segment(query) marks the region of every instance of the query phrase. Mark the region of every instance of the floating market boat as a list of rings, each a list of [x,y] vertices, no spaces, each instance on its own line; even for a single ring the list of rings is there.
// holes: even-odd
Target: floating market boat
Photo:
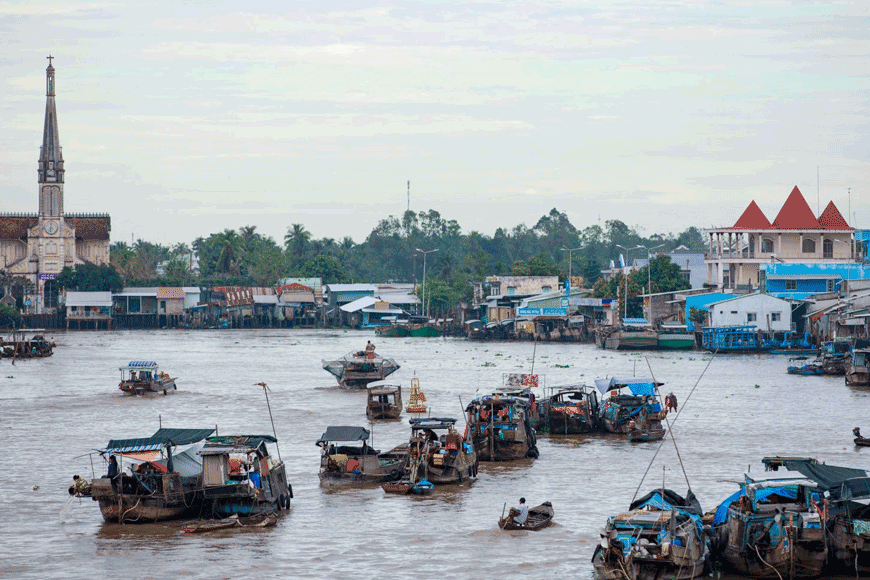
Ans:
[[[599,408],[598,392],[592,387],[579,385],[561,387],[552,395],[540,401],[540,413],[543,418],[543,422],[550,435],[565,435],[589,433],[598,430],[597,416]]]
[[[382,453],[368,445],[367,441],[370,436],[370,431],[362,427],[348,426],[329,426],[315,444],[321,447],[320,478],[321,482],[383,483],[400,480],[408,463],[408,446],[399,446],[388,452]]]
[[[592,561],[596,577],[605,580],[649,580],[666,579],[682,580],[696,578],[704,575],[710,554],[709,542],[702,523],[700,505],[690,489],[685,498],[668,489],[658,489],[631,503],[628,512],[610,517],[602,534],[602,540],[593,553]]]
[[[800,365],[794,364],[790,364],[787,369],[788,374],[792,374],[806,376],[821,375],[825,374],[824,365],[817,362],[811,362]],[[807,357],[796,357],[789,359],[791,363],[795,361],[803,361],[807,360]]]
[[[402,399],[401,386],[381,383],[376,384],[370,383],[367,389],[368,395],[366,414],[368,418],[372,420],[381,419],[399,419],[402,409]]]
[[[53,349],[56,345],[55,343],[46,339],[43,334],[44,329],[15,329],[10,331],[5,337],[0,338],[0,357],[18,359],[41,358],[47,357],[53,355]],[[26,337],[30,334],[30,338]]]
[[[600,407],[598,419],[603,428],[610,433],[628,434],[634,429],[642,431],[655,431],[663,429],[661,422],[667,414],[657,399],[657,388],[664,383],[654,383],[653,378],[639,377],[615,378],[598,379],[594,382],[600,393],[607,394]]]
[[[476,477],[478,468],[477,455],[472,444],[466,441],[455,428],[456,419],[429,417],[409,420],[412,432],[408,452],[408,465],[407,470],[410,482],[417,482],[421,477],[435,484],[447,484],[458,483]]]
[[[322,361],[323,368],[336,377],[340,386],[347,388],[366,388],[369,383],[383,380],[400,368],[395,360],[381,357],[374,352],[356,351],[332,361]]]
[[[290,500],[293,496],[292,487],[288,484],[284,462],[270,454],[267,444],[277,444],[277,439],[270,435],[238,435],[234,436],[216,436],[207,438],[204,447],[198,452],[202,459],[202,490],[204,502],[203,512],[223,517],[235,515],[251,515],[289,508]]]
[[[811,578],[820,575],[828,552],[820,509],[813,499],[813,490],[818,484],[798,471],[779,470],[744,475],[745,486],[723,502],[716,511],[712,524],[712,543],[718,547],[718,557],[740,574],[758,578]]]
[[[653,428],[641,429],[634,427],[629,432],[629,440],[632,442],[648,442],[659,441],[664,438],[666,431],[664,428]]]
[[[818,362],[822,364],[825,374],[830,375],[844,375],[851,356],[852,346],[852,339],[834,339],[836,340],[823,342],[820,350]]]
[[[857,386],[866,387],[870,386],[870,349],[856,349],[853,351],[845,372],[845,384],[852,386]]]
[[[535,432],[531,425],[530,417],[531,405],[528,398],[508,396],[491,395],[473,399],[466,408],[468,432],[480,461],[508,461],[529,457],[534,458],[538,457]]]
[[[203,447],[204,440],[213,433],[214,429],[180,429],[160,428],[151,437],[132,439],[111,440],[101,454],[114,456],[118,463],[118,474],[112,478],[105,476],[93,479],[91,483],[91,496],[99,505],[104,520],[108,522],[152,522],[179,518],[199,512],[202,507],[202,463],[197,451]],[[183,447],[183,452],[173,452],[173,448]]]
[[[859,426],[853,429],[853,435],[855,436],[854,441],[855,445],[860,446],[870,446],[870,438],[866,438],[861,435]]]
[[[119,389],[126,395],[140,395],[161,393],[165,395],[174,392],[177,388],[174,378],[165,373],[159,371],[159,367],[155,361],[131,361],[125,366],[119,368],[122,374]]]
[[[507,517],[501,517],[499,520],[499,527],[504,530],[525,530],[536,531],[549,526],[552,522],[554,515],[554,511],[551,503],[549,501],[535,507],[529,508],[528,517],[525,523],[518,523],[513,519],[518,513],[516,509],[512,507]]]

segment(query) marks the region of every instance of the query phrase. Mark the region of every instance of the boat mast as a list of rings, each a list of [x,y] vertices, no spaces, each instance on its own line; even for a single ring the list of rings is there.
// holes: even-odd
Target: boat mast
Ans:
[[[277,439],[277,435],[274,422],[268,395],[268,385],[264,382],[259,382],[254,385],[263,387],[269,413],[270,419],[273,429],[273,434],[276,440],[276,449],[278,456],[279,462],[281,462],[280,449]]]

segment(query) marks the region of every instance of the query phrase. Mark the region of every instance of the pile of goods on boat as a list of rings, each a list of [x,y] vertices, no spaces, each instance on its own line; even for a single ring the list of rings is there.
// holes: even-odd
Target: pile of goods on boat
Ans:
[[[365,389],[371,382],[382,381],[399,369],[400,365],[393,359],[384,358],[377,354],[373,344],[369,342],[364,350],[351,352],[338,359],[330,361],[322,361],[323,368],[335,377],[341,387],[353,389]]]

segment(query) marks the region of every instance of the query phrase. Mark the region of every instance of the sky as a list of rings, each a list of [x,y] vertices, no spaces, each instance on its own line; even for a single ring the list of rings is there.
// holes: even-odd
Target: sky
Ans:
[[[795,184],[815,211],[833,200],[851,225],[870,229],[870,3],[863,1],[543,1],[295,2],[147,1],[0,1],[0,213],[37,211],[37,166],[44,116],[46,55],[54,55],[60,140],[65,162],[65,211],[110,213],[113,241],[145,240],[169,245],[248,224],[281,243],[290,224],[301,223],[315,236],[362,241],[381,219],[406,211],[409,179],[411,211],[436,210],[468,231],[492,235],[497,227],[534,226],[540,216],[558,208],[578,229],[617,218],[647,234],[732,225],[753,198],[771,221]]]

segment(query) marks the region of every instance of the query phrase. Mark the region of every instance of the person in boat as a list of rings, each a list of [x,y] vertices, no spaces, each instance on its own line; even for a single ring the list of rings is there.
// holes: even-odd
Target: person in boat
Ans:
[[[374,355],[375,351],[375,346],[371,341],[367,341],[367,346],[366,344],[365,351],[366,355]]]
[[[860,433],[860,429],[859,427],[855,427],[853,430],[853,435],[857,438],[862,438],[862,437]]]
[[[70,495],[89,495],[91,490],[90,484],[83,478],[78,475],[74,475],[73,478],[74,484],[70,486],[68,491]]]
[[[513,521],[519,525],[523,525],[527,523],[528,519],[528,515],[529,509],[527,505],[524,497],[519,498],[519,505],[514,509],[516,513],[513,517]]]
[[[111,455],[109,459],[109,463],[108,465],[106,477],[109,478],[114,478],[118,476],[119,470],[117,460],[115,456]]]

